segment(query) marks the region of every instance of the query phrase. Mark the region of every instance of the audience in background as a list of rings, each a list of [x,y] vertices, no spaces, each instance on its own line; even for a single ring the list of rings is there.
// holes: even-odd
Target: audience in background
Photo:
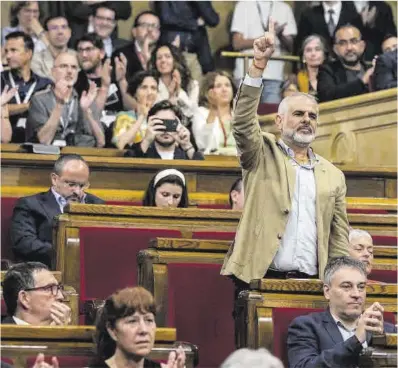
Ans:
[[[164,44],[173,44],[182,51],[188,67],[194,80],[200,81],[203,74],[214,70],[214,63],[208,39],[206,26],[214,27],[218,25],[219,21],[219,16],[213,8],[211,1],[155,1],[154,8],[160,19],[162,26],[161,42]]]
[[[98,197],[84,192],[89,186],[89,167],[83,158],[78,155],[71,154],[61,156],[55,161],[51,177],[52,187],[46,192],[39,193],[31,196],[21,198],[16,202],[11,223],[10,234],[12,249],[15,255],[16,259],[24,261],[39,261],[51,267],[53,256],[55,251],[52,238],[53,234],[53,218],[62,213],[65,206],[70,202],[76,202],[94,204],[101,204],[105,202]]]
[[[71,321],[71,311],[70,307],[63,303],[64,299],[63,288],[45,265],[39,262],[27,262],[13,265],[6,273],[2,285],[2,290],[3,296],[7,309],[7,316],[2,320],[2,324],[31,325],[39,326],[50,325],[68,325]]]
[[[327,50],[332,50],[335,30],[344,25],[350,24],[362,31],[362,22],[361,17],[358,13],[352,1],[323,1],[318,5],[310,6],[302,12],[298,25],[298,33],[295,42],[294,52],[297,56],[304,40],[311,35],[317,35],[322,36],[326,43]]]
[[[162,363],[160,364],[147,359],[154,345],[156,329],[156,305],[153,297],[150,292],[141,287],[134,287],[132,288],[127,288],[117,291],[107,298],[97,318],[95,340],[96,344],[97,358],[92,367],[128,367],[137,365],[141,367],[156,368],[183,368],[185,365],[185,353],[181,345],[174,351],[170,353],[166,364]]]
[[[31,62],[34,49],[33,39],[25,33],[17,31],[10,33],[6,36],[5,51],[5,56],[10,69],[1,73],[1,88],[3,92],[5,86],[13,87],[17,86],[18,89],[14,96],[9,102],[8,107],[8,111],[12,128],[12,137],[11,141],[14,143],[21,143],[25,141],[25,134],[26,120],[32,96],[35,92],[45,89],[51,84],[51,80],[39,76],[31,71]]]
[[[114,125],[112,143],[119,149],[124,149],[126,145],[129,145],[141,142],[145,135],[147,123],[147,117],[149,109],[154,105],[157,99],[158,91],[158,80],[151,72],[145,71],[141,71],[136,73],[132,80],[129,82],[128,93],[136,99],[137,107],[135,110],[123,111],[118,114]]]
[[[230,190],[229,195],[229,203],[233,211],[234,210],[243,210],[244,206],[244,191],[242,178],[238,178],[233,184]]]
[[[135,143],[129,147],[125,154],[128,157],[139,157],[169,159],[185,159],[204,160],[202,153],[196,151],[190,139],[190,131],[181,123],[183,115],[178,106],[166,100],[157,103],[148,111],[148,121],[144,139],[139,143]],[[165,125],[165,120],[170,120],[168,126]]]
[[[198,149],[206,154],[228,154],[236,155],[236,144],[232,134],[232,127],[231,123],[233,116],[232,110],[233,106],[233,98],[236,92],[236,89],[231,78],[225,72],[210,72],[204,77],[202,82],[199,100],[199,106],[194,112],[192,120],[192,129]]]
[[[63,52],[56,57],[52,71],[53,75],[54,83],[53,87],[35,94],[32,99],[28,115],[26,131],[26,140],[31,142],[49,145],[64,146],[103,147],[105,144],[105,138],[100,121],[100,111],[96,108],[95,99],[97,95],[97,88],[91,80],[88,90],[82,92],[80,100],[76,91],[73,87],[77,79],[78,69],[78,61],[75,53]]]
[[[197,107],[199,94],[199,82],[191,78],[191,74],[180,51],[174,45],[158,45],[153,52],[150,61],[150,69],[159,79],[159,88],[158,101],[169,100],[180,107],[185,117],[192,118],[195,108]]]
[[[105,4],[101,4],[94,10],[93,21],[93,27],[94,33],[98,35],[102,39],[106,56],[110,58],[115,50],[127,44],[129,41],[119,38],[112,38],[111,35],[116,27],[116,12],[111,6],[107,6],[105,2]]]
[[[398,80],[397,71],[397,51],[395,48],[394,50],[388,51],[384,53],[377,58],[374,72],[373,81],[373,87],[375,91],[386,89],[393,88],[397,87],[397,78]]]
[[[315,35],[311,35],[304,39],[304,40],[299,53],[300,60],[303,66],[303,68],[298,72],[297,77],[298,88],[300,92],[309,93],[313,95],[317,95],[317,77],[319,68],[327,58],[327,53],[324,41],[321,36]]]
[[[350,257],[338,257],[330,260],[325,268],[323,289],[325,298],[329,301],[329,308],[322,312],[317,312],[295,318],[289,327],[287,339],[289,367],[293,368],[316,367],[342,367],[353,368],[358,366],[360,353],[370,344],[373,334],[396,333],[396,327],[389,323],[383,322],[384,307],[377,302],[365,308],[367,274],[363,263]]]
[[[335,33],[334,50],[337,60],[321,65],[319,69],[318,76],[317,96],[321,102],[359,95],[369,92],[369,87],[374,70],[373,66],[369,68],[363,61],[362,58],[365,48],[365,42],[362,38],[360,30],[352,25],[346,25],[337,29]]]
[[[374,256],[373,255],[373,240],[370,234],[366,231],[358,229],[350,229],[349,236],[349,255],[354,258],[360,261],[364,264],[366,270],[367,276],[371,273]]]
[[[291,53],[293,48],[293,39],[297,32],[296,24],[291,7],[286,2],[272,1],[239,1],[235,7],[231,27],[231,33],[233,33],[232,43],[234,50],[242,52],[253,52],[253,41],[265,33],[268,29],[268,24],[270,15],[276,23],[276,30],[275,49],[274,56],[278,56],[287,53]],[[261,98],[262,103],[276,104],[280,102],[280,88],[281,84],[284,79],[284,69],[285,63],[282,61],[270,60],[267,67],[264,71],[263,78],[264,89]],[[238,58],[235,65],[234,78],[239,79],[244,78],[244,59]]]
[[[4,46],[7,35],[14,32],[24,32],[32,38],[34,45],[34,51],[39,52],[46,48],[47,41],[45,38],[45,32],[39,21],[40,12],[39,8],[38,1],[17,1],[10,7],[10,23],[11,27],[5,27],[1,30],[2,38],[2,45]]]
[[[398,39],[396,36],[388,35],[383,41],[381,45],[382,53],[386,53],[385,52],[397,50],[398,40]]]
[[[17,92],[17,87],[10,88],[7,84],[3,90],[0,97],[1,107],[1,143],[10,143],[12,136],[12,128],[10,120],[8,106],[8,102],[14,97]]]
[[[160,22],[158,17],[153,11],[144,11],[139,13],[135,19],[131,32],[133,38],[133,42],[117,50],[115,55],[122,53],[124,54],[127,60],[127,70],[126,72],[127,80],[130,80],[137,72],[148,69],[148,64],[151,58],[152,51],[153,51],[160,36]]]
[[[61,53],[66,51],[75,52],[67,47],[71,34],[71,30],[65,17],[61,16],[48,17],[44,22],[44,26],[49,44],[46,48],[40,51],[35,50],[32,61],[31,70],[39,76],[52,79],[52,70],[55,58]]]
[[[187,208],[189,204],[185,176],[180,171],[173,169],[168,169],[161,171],[154,176],[149,183],[143,199],[143,206],[166,208]]]
[[[65,10],[65,14],[69,22],[69,24],[72,30],[72,37],[70,43],[71,47],[75,47],[77,41],[86,34],[89,33],[94,32],[93,21],[93,15],[96,8],[105,4],[108,7],[114,10],[116,22],[119,20],[128,20],[132,13],[132,2],[128,1],[105,1],[107,2],[93,0],[95,1],[64,1]],[[117,25],[113,31],[112,36],[111,34],[112,39],[117,37]]]
[[[257,350],[253,350],[246,348],[242,348],[237,350],[230,354],[220,367],[221,368],[242,368],[246,367],[255,368],[283,368],[282,362],[276,357],[272,355],[269,351],[264,348],[261,348]]]

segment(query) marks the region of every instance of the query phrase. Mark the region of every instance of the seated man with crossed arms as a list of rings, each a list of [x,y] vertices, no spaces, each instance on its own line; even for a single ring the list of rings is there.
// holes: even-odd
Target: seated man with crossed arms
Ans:
[[[50,325],[68,325],[71,321],[71,309],[64,302],[63,286],[58,283],[54,276],[44,264],[37,262],[27,262],[13,265],[6,273],[3,283],[3,295],[5,303],[7,307],[7,316],[2,320],[2,324],[33,325],[39,326]]]
[[[329,306],[327,310],[300,316],[294,319],[289,327],[287,340],[289,368],[307,368],[336,367],[353,368],[358,366],[359,357],[362,349],[368,347],[372,339],[373,334],[391,333],[396,332],[396,327],[389,323],[384,322],[383,317],[384,307],[377,302],[365,309],[367,274],[364,264],[360,261],[347,256],[332,258],[326,266],[324,276],[324,284],[323,288],[325,297],[329,302]]]

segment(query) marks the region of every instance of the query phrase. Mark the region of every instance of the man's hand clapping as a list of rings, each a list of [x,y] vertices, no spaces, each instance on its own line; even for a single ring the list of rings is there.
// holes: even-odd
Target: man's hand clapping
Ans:
[[[83,111],[87,111],[94,101],[97,95],[98,89],[96,85],[93,81],[89,81],[89,90],[87,91],[83,91],[80,100],[80,105]]]
[[[355,335],[356,335],[358,339],[362,344],[366,339],[366,333],[370,332],[382,334],[384,330],[384,324],[383,315],[384,309],[378,302],[374,302],[369,308],[367,308],[359,318],[357,327]]]

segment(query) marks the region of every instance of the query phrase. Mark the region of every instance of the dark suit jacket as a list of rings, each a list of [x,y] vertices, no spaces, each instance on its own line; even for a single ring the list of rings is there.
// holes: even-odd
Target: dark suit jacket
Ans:
[[[324,11],[322,4],[307,8],[301,15],[298,26],[298,33],[295,40],[295,54],[298,55],[303,41],[306,37],[313,34],[317,34],[323,37],[327,43],[329,50],[332,49],[333,40],[328,31],[327,23],[325,22]],[[355,6],[352,1],[343,1],[340,16],[337,24],[336,29],[342,25],[349,23],[356,26],[362,31],[362,20],[360,16],[357,12]]]
[[[10,316],[8,316],[4,317],[1,321],[1,324],[12,324],[16,325],[16,323],[14,319]]]
[[[126,78],[128,82],[134,75],[136,73],[143,70],[140,60],[137,54],[134,39],[133,41],[119,48],[113,52],[112,58],[111,62],[113,67],[112,72],[116,69],[114,64],[114,60],[115,56],[119,56],[122,52],[127,59],[127,63]]]
[[[347,82],[346,70],[342,63],[338,60],[336,60],[320,66],[317,78],[318,83],[317,86],[317,96],[320,102],[324,102],[347,97],[355,96],[369,92],[368,86],[364,84],[360,78],[353,81]],[[368,67],[363,64],[364,69]]]
[[[13,215],[10,232],[12,248],[17,260],[26,261],[36,261],[41,262],[50,267],[54,249],[52,239],[53,219],[61,213],[59,206],[51,190],[27,197],[20,198],[15,205]],[[85,203],[92,204],[104,204],[103,200],[93,195],[87,193]]]
[[[289,327],[287,340],[288,352],[289,368],[305,368],[340,367],[349,368],[358,366],[358,357],[363,347],[355,335],[344,341],[338,328],[328,309],[327,311],[313,313],[295,318]],[[396,332],[395,326],[385,322],[384,325],[385,332]],[[367,338],[368,345],[371,340],[371,333]]]
[[[397,50],[392,50],[394,51],[387,52],[382,55],[378,57],[375,68],[373,78],[373,85],[375,90],[381,90],[386,89],[393,88],[397,87]]]
[[[151,144],[146,152],[144,153],[141,148],[141,143],[135,143],[128,147],[123,157],[128,157],[151,158],[155,158],[162,159],[158,152],[156,148],[154,143]],[[188,155],[180,147],[176,147],[174,153],[174,159],[185,160],[189,160]],[[202,153],[196,150],[191,160],[204,160],[204,157]]]

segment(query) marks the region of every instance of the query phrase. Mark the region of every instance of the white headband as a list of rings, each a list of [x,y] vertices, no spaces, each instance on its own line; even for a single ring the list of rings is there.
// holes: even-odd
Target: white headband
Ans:
[[[177,176],[182,180],[184,187],[185,185],[185,178],[183,174],[179,171],[175,169],[167,169],[162,171],[157,174],[154,180],[154,188],[160,180],[168,176],[173,175]]]

